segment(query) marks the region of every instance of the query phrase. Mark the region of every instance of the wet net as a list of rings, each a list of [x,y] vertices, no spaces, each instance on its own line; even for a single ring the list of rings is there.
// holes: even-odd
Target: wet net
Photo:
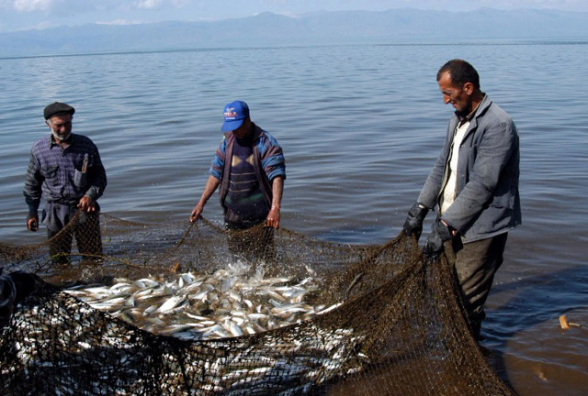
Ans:
[[[185,223],[148,224],[125,221],[103,214],[94,222],[77,215],[61,233],[46,243],[24,246],[0,245],[5,274],[17,269],[36,273],[39,277],[37,289],[17,307],[0,340],[0,388],[5,395],[478,395],[508,395],[515,394],[492,370],[471,334],[454,280],[454,275],[444,256],[429,262],[421,254],[415,240],[401,235],[384,245],[351,245],[317,240],[286,229],[271,231],[263,227],[229,232],[203,219],[189,226]]]

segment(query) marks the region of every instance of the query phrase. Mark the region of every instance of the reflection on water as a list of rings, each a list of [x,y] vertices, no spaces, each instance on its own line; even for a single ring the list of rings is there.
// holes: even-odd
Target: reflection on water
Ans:
[[[509,236],[504,267],[497,274],[496,285],[488,301],[488,319],[484,324],[485,346],[494,350],[494,364],[521,395],[578,395],[588,393],[586,350],[588,343],[585,327],[562,332],[556,319],[564,312],[576,322],[588,326],[585,285],[588,278],[584,247],[588,241],[585,223],[588,216],[585,200],[587,184],[585,105],[588,101],[588,77],[585,70],[586,45],[502,45],[383,46],[379,45],[217,50],[0,60],[2,75],[0,169],[0,242],[20,243],[43,239],[43,229],[37,235],[25,232],[26,206],[21,192],[32,142],[48,133],[42,118],[42,107],[55,100],[66,101],[77,108],[73,131],[86,134],[98,144],[110,181],[101,203],[104,211],[124,219],[157,222],[186,219],[202,191],[212,156],[221,139],[222,109],[225,103],[239,98],[249,103],[253,120],[273,134],[284,148],[288,171],[283,202],[282,226],[317,237],[349,243],[381,243],[396,236],[440,149],[451,109],[443,105],[435,80],[437,68],[450,58],[465,57],[479,69],[483,90],[512,115],[520,131],[523,225]],[[212,198],[203,214],[214,221],[222,219],[217,199]]]

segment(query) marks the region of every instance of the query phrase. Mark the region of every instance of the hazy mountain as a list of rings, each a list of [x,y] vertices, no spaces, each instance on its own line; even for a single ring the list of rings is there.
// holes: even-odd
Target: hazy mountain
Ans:
[[[114,25],[94,24],[71,27],[67,26],[43,30],[33,30],[0,34],[0,57],[127,51],[144,51],[170,49],[185,49],[213,47],[268,46],[340,43],[378,42],[383,43],[442,42],[458,42],[482,40],[501,40],[588,39],[588,13],[579,13],[539,10],[500,11],[491,9],[481,9],[470,12],[425,11],[410,9],[397,9],[382,12],[350,11],[313,13],[294,18],[264,12],[256,16],[212,22],[170,22],[129,25]]]

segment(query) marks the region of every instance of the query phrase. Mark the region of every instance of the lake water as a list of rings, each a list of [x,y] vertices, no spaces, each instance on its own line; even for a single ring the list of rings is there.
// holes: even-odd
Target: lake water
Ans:
[[[238,98],[249,102],[252,120],[273,134],[283,147],[288,162],[281,225],[317,238],[352,243],[383,243],[397,235],[441,148],[452,106],[444,106],[434,78],[439,67],[450,58],[465,58],[480,72],[482,89],[514,118],[520,133],[523,226],[510,233],[504,260],[488,302],[483,345],[494,351],[493,365],[520,395],[588,395],[588,266],[586,262],[588,235],[587,117],[588,89],[588,41],[527,43],[477,43],[418,45],[385,45],[379,44],[203,50],[0,59],[0,242],[29,243],[43,238],[42,233],[32,234],[25,231],[26,206],[21,192],[32,142],[48,133],[41,112],[52,101],[65,101],[77,108],[73,131],[90,136],[99,147],[110,183],[100,201],[104,212],[127,220],[158,221],[187,219],[203,189],[210,161],[220,141],[223,105]],[[213,196],[203,214],[210,220],[222,219],[218,200]],[[558,317],[562,314],[581,326],[565,332],[559,328]]]

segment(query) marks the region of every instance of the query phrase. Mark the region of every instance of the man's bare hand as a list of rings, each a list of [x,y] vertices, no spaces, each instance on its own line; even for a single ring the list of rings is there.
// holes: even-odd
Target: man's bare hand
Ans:
[[[268,227],[272,227],[276,229],[280,228],[279,227],[280,219],[280,212],[278,208],[274,207],[272,207],[266,219],[266,224]]]
[[[38,229],[38,217],[33,215],[29,215],[28,217],[27,215],[27,228],[29,231],[36,232]]]
[[[202,207],[198,205],[196,206],[195,206],[191,213],[190,218],[190,222],[194,222],[198,220],[201,216],[201,214],[203,211],[203,207]]]
[[[82,211],[89,213],[95,212],[97,208],[96,209],[96,204],[94,200],[87,196],[83,196],[80,200],[77,207]]]

